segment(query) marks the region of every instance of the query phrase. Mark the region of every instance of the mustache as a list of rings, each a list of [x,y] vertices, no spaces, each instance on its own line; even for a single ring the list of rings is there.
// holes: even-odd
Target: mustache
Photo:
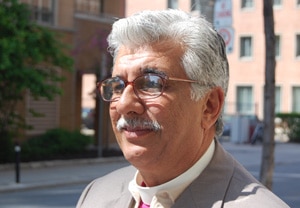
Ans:
[[[130,129],[147,129],[155,131],[158,131],[162,129],[160,124],[156,121],[154,121],[149,119],[139,118],[127,118],[121,117],[117,122],[117,123],[116,127],[118,131],[120,131],[125,128]]]

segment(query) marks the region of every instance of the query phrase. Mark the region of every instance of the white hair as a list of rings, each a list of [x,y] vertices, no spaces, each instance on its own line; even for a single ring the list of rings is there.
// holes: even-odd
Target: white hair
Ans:
[[[191,95],[191,100],[200,100],[209,89],[217,86],[221,87],[226,95],[228,87],[229,73],[229,67],[225,50],[225,44],[221,36],[215,31],[210,23],[202,17],[194,17],[182,11],[169,9],[160,11],[144,11],[127,18],[120,19],[113,24],[112,31],[108,37],[109,50],[115,58],[119,50],[120,46],[124,46],[134,48],[159,42],[166,40],[173,40],[183,45],[184,53],[181,59],[181,64],[189,78],[204,84],[192,84]],[[223,124],[221,116],[216,123],[216,135],[222,134]]]

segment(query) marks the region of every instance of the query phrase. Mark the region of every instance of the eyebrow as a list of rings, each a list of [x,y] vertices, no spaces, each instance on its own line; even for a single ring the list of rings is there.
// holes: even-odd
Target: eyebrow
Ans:
[[[166,73],[162,71],[157,68],[153,67],[146,67],[141,69],[142,73],[150,73],[162,75],[166,76]]]
[[[140,73],[143,74],[150,74],[148,73],[155,74],[164,76],[168,76],[167,75],[164,71],[162,71],[155,67],[149,67],[145,66],[147,67],[141,67],[140,69]],[[118,77],[124,80],[125,80],[123,76],[119,75],[115,75],[114,77]]]

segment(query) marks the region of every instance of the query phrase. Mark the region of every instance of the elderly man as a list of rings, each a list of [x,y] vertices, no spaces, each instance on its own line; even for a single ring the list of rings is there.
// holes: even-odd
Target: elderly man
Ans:
[[[113,24],[112,31],[108,38],[109,48],[114,57],[112,76],[98,84],[98,88],[104,100],[110,102],[110,115],[114,132],[120,147],[125,157],[132,165],[95,180],[85,189],[76,207],[126,208],[153,207],[189,207],[288,207],[285,203],[264,187],[221,147],[216,138],[222,131],[221,114],[229,79],[228,64],[223,40],[207,21],[201,17],[192,17],[182,11],[172,10],[165,11],[145,11],[124,19],[120,20]]]

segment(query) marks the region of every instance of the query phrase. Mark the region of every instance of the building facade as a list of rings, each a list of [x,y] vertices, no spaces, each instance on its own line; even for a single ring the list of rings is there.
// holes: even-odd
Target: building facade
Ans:
[[[230,67],[230,81],[229,92],[226,101],[225,112],[234,113],[257,114],[261,119],[263,115],[264,88],[265,78],[265,41],[263,11],[263,2],[259,0],[242,0],[238,1],[232,1],[233,11],[234,45],[234,49],[232,53],[228,55]],[[273,10],[274,12],[274,21],[276,65],[275,78],[276,87],[275,92],[275,112],[300,112],[300,56],[299,52],[300,48],[300,14],[300,0],[274,0]]]
[[[23,108],[27,123],[35,128],[25,131],[25,138],[44,133],[46,131],[53,128],[63,128],[71,130],[81,129],[82,125],[82,77],[86,74],[92,74],[96,77],[94,83],[89,83],[95,90],[96,82],[104,77],[109,75],[111,60],[110,56],[107,52],[106,38],[116,17],[124,17],[124,1],[120,0],[70,0],[66,1],[52,0],[20,0],[20,2],[28,5],[32,12],[32,20],[36,22],[40,25],[48,28],[58,34],[64,43],[70,46],[70,50],[65,52],[74,58],[74,68],[73,72],[63,72],[66,79],[61,85],[64,94],[51,101],[44,99],[35,100],[28,95]],[[107,112],[107,104],[101,103],[94,91],[91,95],[96,107],[94,115],[96,121],[92,127],[97,130],[95,137],[106,138],[100,141],[102,143],[107,143],[113,138],[109,124],[109,118]],[[44,115],[43,117],[35,117],[27,113],[29,108],[33,108]],[[99,139],[95,139],[97,144]]]

